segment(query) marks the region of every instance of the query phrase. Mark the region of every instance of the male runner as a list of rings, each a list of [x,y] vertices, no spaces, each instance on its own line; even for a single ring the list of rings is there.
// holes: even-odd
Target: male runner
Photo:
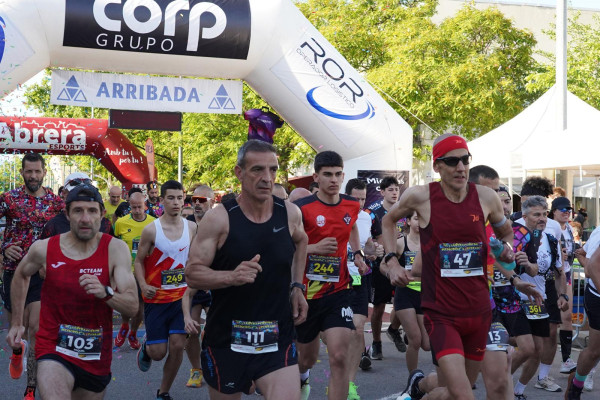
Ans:
[[[131,195],[129,199],[131,213],[124,217],[117,219],[114,230],[114,236],[126,242],[130,250],[132,257],[132,273],[134,269],[134,264],[138,250],[139,245],[142,232],[144,228],[155,220],[155,218],[145,213],[144,195],[140,192],[136,192]],[[143,319],[143,300],[141,296],[141,290],[138,291],[140,304],[137,312],[133,318],[122,316],[122,324],[115,339],[115,347],[121,347],[124,343],[127,337],[130,348],[136,350],[140,348],[140,344],[137,335],[137,331]]]
[[[387,265],[384,270],[394,285],[406,286],[411,280],[403,267],[399,265],[395,251],[397,236],[396,220],[415,210],[419,218],[419,230],[423,262],[422,281],[422,307],[425,318],[425,326],[430,337],[432,351],[439,366],[439,380],[440,386],[427,395],[427,399],[474,400],[472,388],[485,352],[487,335],[491,322],[491,314],[488,285],[485,270],[488,238],[485,231],[485,222],[489,220],[498,238],[512,244],[513,234],[510,224],[504,216],[499,198],[493,190],[468,182],[470,157],[466,141],[462,137],[451,134],[443,134],[435,140],[433,150],[434,170],[441,175],[441,181],[409,188],[383,219],[384,246],[389,253],[383,258]],[[406,391],[415,399],[424,397],[418,383],[425,377],[419,369],[411,373]],[[512,262],[515,256],[509,245],[505,243],[501,259],[506,262]]]
[[[30,153],[23,156],[21,172],[24,182],[23,186],[0,195],[0,217],[6,217],[6,227],[2,244],[3,264],[3,286],[2,299],[10,321],[10,315],[12,311],[11,298],[11,282],[18,264],[34,242],[39,239],[42,229],[48,220],[60,213],[64,205],[63,201],[48,188],[43,188],[42,183],[46,172],[44,160],[40,154]],[[10,358],[9,369],[10,376],[14,379],[20,378],[23,371],[23,357],[27,356],[27,387],[25,391],[25,399],[33,399],[35,394],[36,380],[35,339],[39,324],[40,294],[43,281],[39,274],[35,274],[29,281],[28,295],[25,301],[25,321],[27,341],[22,341],[19,347],[14,350]],[[29,344],[29,354],[26,352]]]
[[[146,331],[146,338],[138,352],[138,366],[142,372],[148,371],[153,360],[158,361],[167,356],[163,369],[161,385],[157,392],[156,399],[170,400],[169,390],[176,376],[182,361],[186,337],[181,303],[181,299],[186,289],[184,273],[191,241],[196,231],[196,225],[180,216],[184,198],[183,186],[179,182],[171,180],[161,185],[161,198],[164,214],[143,229],[135,262],[135,275],[141,289],[144,302],[144,316]]]
[[[113,221],[113,216],[117,208],[120,204],[125,201],[121,198],[122,194],[122,188],[119,186],[111,186],[109,190],[109,202],[105,204],[106,210],[106,214],[105,216],[108,220]]]
[[[146,184],[147,190],[147,198],[146,205],[148,209],[150,214],[158,218],[164,213],[164,207],[161,203],[159,197],[159,189],[158,185],[156,181],[151,181]]]
[[[372,275],[372,297],[373,309],[371,317],[371,324],[373,339],[371,351],[371,358],[378,360],[383,359],[381,338],[382,322],[386,304],[392,300],[394,289],[389,280],[380,271],[379,265],[383,259],[381,257],[374,262],[374,267]],[[382,219],[398,200],[400,193],[400,186],[398,180],[392,176],[385,176],[379,184],[380,192],[383,197],[383,201],[372,204],[367,211],[373,219],[378,219],[377,225],[380,225]],[[400,323],[396,316],[395,312],[390,313],[390,324],[386,333],[388,337],[395,345],[398,351],[402,352],[406,352],[406,345],[403,340],[399,329]],[[374,240],[381,240],[381,234],[374,235]]]
[[[253,380],[266,399],[298,399],[300,391],[293,325],[305,321],[307,305],[302,293],[305,288],[302,284],[307,239],[302,226],[301,214],[296,206],[271,195],[278,165],[274,147],[266,142],[251,139],[239,149],[235,173],[241,184],[241,196],[225,202],[207,213],[200,223],[186,272],[187,281],[191,287],[212,291],[213,299],[207,318],[202,354],[202,364],[211,399],[240,399],[242,392],[248,392]]]
[[[182,301],[182,306],[186,330],[189,335],[186,347],[186,352],[192,366],[189,379],[186,386],[196,388],[201,386],[202,382],[202,371],[200,357],[200,333],[197,328],[203,323],[201,316],[203,310],[207,315],[212,300],[210,291],[192,289],[188,287]],[[198,225],[204,216],[214,206],[214,191],[207,185],[200,185],[194,191],[192,197],[192,201],[194,205],[194,220]]]
[[[288,199],[288,194],[282,184],[276,183],[275,182],[273,190],[273,195],[285,200]]]
[[[138,304],[133,276],[130,271],[131,259],[125,243],[99,231],[100,223],[103,212],[103,203],[99,192],[91,185],[82,184],[70,192],[67,198],[67,213],[72,229],[67,233],[36,242],[21,262],[14,276],[11,295],[14,307],[11,328],[7,337],[8,344],[14,348],[20,347],[23,333],[23,314],[30,278],[40,271],[46,272],[41,295],[40,328],[37,334],[36,356],[38,361],[37,377],[41,395],[46,400],[71,399],[102,399],[111,379],[112,337],[112,314],[114,309],[125,315],[132,315],[137,311]]]
[[[348,253],[347,247],[349,241],[354,257],[354,263],[362,275],[367,271],[356,222],[360,209],[360,204],[356,199],[340,193],[340,186],[344,180],[343,161],[340,155],[332,151],[325,151],[315,155],[313,179],[319,183],[319,191],[314,195],[300,199],[296,203],[300,208],[308,240],[306,267],[304,282],[307,287],[306,297],[308,301],[309,309],[306,321],[297,327],[298,339],[298,362],[301,375],[303,397],[307,396],[310,390],[308,383],[309,369],[316,363],[319,350],[320,332],[327,344],[331,374],[329,380],[328,393],[329,399],[347,399],[349,382],[347,357],[351,335],[354,328],[349,287],[350,279],[346,262]]]

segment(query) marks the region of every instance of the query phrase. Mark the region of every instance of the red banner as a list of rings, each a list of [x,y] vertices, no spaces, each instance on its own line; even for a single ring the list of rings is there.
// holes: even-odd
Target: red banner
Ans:
[[[96,158],[125,186],[129,188],[134,184],[144,184],[150,180],[147,160],[140,150],[133,145],[126,136],[116,129],[108,129],[108,120],[90,119],[4,117],[0,117],[0,153],[11,153],[16,154],[32,152],[60,155],[88,155]]]

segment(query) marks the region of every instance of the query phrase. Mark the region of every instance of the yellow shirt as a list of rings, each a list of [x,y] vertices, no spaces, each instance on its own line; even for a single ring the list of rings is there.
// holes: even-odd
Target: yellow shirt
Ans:
[[[111,201],[106,201],[104,204],[106,211],[106,215],[104,216],[112,222],[112,218],[115,212],[117,207],[124,201],[122,198],[116,206],[114,206],[109,202]]]
[[[145,213],[145,220],[140,222],[133,219],[131,214],[130,214],[118,219],[115,224],[114,232],[115,236],[126,242],[129,247],[132,254],[132,269],[136,256],[141,235],[144,227],[153,222],[155,218]]]

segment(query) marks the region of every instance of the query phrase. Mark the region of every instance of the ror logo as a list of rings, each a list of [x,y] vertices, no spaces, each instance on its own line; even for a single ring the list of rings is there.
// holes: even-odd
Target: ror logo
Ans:
[[[251,20],[249,0],[214,0],[210,1],[194,0],[66,0],[65,31],[63,42],[65,46],[113,50],[226,58],[247,58],[250,40]]]

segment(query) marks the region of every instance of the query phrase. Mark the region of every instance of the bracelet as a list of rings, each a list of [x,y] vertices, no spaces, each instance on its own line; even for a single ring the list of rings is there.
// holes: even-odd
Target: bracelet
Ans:
[[[503,244],[507,245],[510,249],[514,251],[512,245],[509,243],[505,241],[502,241]]]
[[[510,284],[514,286],[514,279],[517,278],[521,279],[519,275],[515,274],[513,275],[509,278]]]

